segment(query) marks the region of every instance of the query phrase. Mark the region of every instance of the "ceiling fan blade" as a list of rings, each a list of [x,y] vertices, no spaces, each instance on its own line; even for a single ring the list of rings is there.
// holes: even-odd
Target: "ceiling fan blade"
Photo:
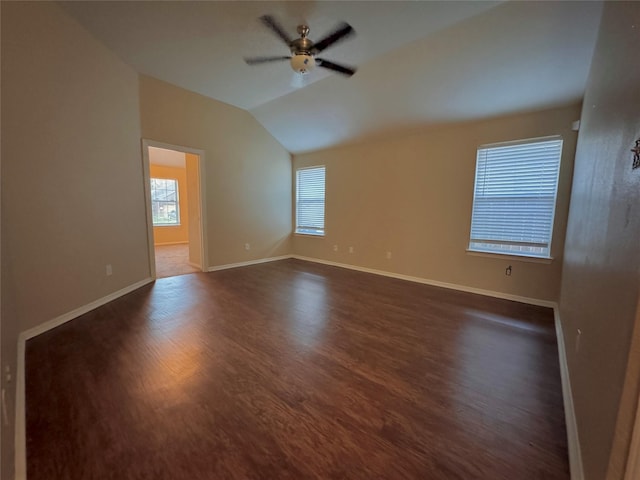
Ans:
[[[280,61],[288,60],[291,58],[287,56],[276,56],[274,57],[256,57],[244,58],[245,62],[249,65],[253,65],[273,62]]]
[[[324,50],[330,46],[337,42],[345,39],[355,33],[355,31],[348,23],[342,22],[333,32],[329,34],[324,38],[314,44],[314,50],[318,53]]]
[[[354,68],[341,65],[325,60],[316,57],[316,65],[321,67],[326,68],[347,76],[352,76],[357,70]]]
[[[269,28],[275,33],[289,46],[292,42],[292,40],[287,34],[281,26],[272,16],[268,15],[264,15],[259,18],[263,24]]]

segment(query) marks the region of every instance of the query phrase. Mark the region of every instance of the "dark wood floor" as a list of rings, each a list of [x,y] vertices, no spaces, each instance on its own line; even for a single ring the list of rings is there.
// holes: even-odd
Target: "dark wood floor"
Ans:
[[[155,480],[270,479],[568,479],[567,445],[556,344],[551,310],[295,260],[283,261],[206,274],[200,273],[163,279],[27,342],[26,362],[27,458],[29,480],[151,479]]]

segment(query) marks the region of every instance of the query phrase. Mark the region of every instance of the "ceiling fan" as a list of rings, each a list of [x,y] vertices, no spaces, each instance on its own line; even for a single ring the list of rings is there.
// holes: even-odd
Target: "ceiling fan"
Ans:
[[[316,66],[328,69],[349,77],[356,72],[356,68],[341,65],[315,56],[336,43],[354,34],[355,30],[345,22],[340,23],[334,30],[317,43],[307,38],[310,30],[307,25],[298,25],[297,30],[300,37],[292,40],[276,20],[271,15],[264,15],[260,17],[262,23],[274,32],[290,48],[291,56],[245,57],[245,62],[250,65],[254,65],[280,61],[289,60],[292,70],[301,75],[306,75]]]

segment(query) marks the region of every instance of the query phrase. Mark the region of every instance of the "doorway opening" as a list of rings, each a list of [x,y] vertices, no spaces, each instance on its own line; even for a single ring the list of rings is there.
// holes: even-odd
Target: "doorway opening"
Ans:
[[[143,140],[143,161],[145,192],[147,211],[147,227],[149,247],[149,264],[152,278],[162,278],[207,270],[204,204],[204,151],[147,140]]]

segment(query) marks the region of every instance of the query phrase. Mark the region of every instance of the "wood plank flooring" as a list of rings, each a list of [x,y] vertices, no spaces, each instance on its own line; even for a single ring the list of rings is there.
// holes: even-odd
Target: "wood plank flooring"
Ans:
[[[552,312],[546,309],[295,260],[284,260],[255,266],[162,279],[27,342],[26,359],[27,461],[28,480],[152,479],[156,480],[269,479],[569,479],[564,413]]]

